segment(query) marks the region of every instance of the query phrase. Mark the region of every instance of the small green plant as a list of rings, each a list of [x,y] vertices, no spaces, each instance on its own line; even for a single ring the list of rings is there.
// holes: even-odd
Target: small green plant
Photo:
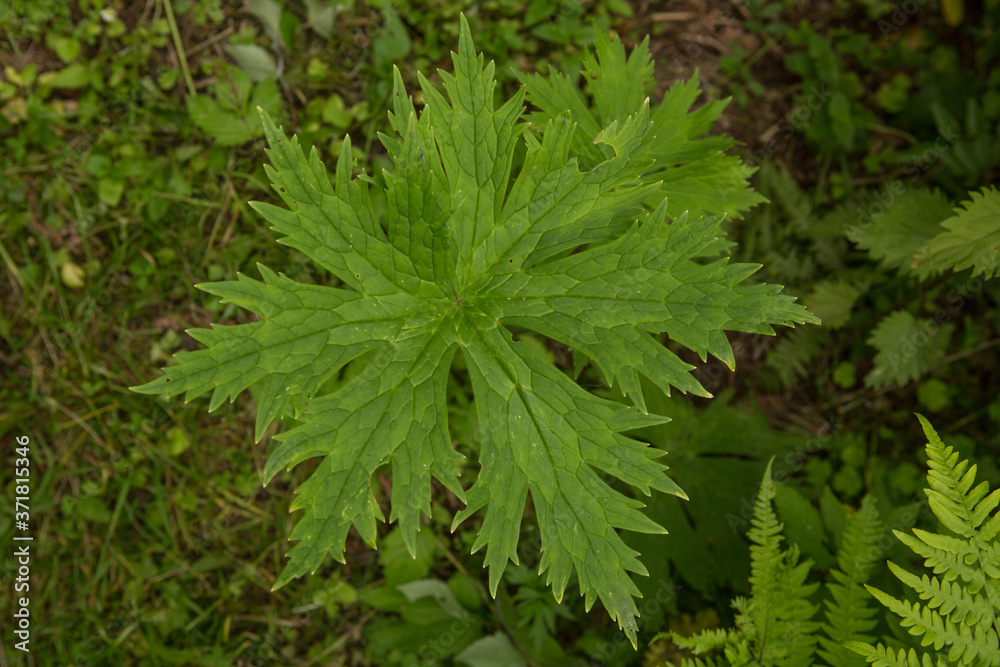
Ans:
[[[923,283],[936,274],[960,272],[971,268],[971,277],[988,280],[1000,272],[1000,192],[989,186],[980,192],[970,192],[970,200],[964,202],[949,216],[950,203],[940,192],[916,189],[906,193],[878,215],[846,228],[846,235],[888,269],[896,269],[901,275],[914,277]],[[907,310],[899,309],[887,314],[872,331],[869,342],[877,350],[872,371],[865,378],[865,385],[883,387],[892,384],[905,385],[923,375],[933,363],[941,359],[950,341],[952,326],[946,322],[918,318]]]
[[[857,511],[840,519],[842,526],[835,568],[830,569],[824,586],[823,621],[811,620],[820,608],[811,602],[818,588],[816,583],[805,583],[813,561],[800,561],[798,545],[781,548],[783,524],[779,522],[772,506],[778,489],[772,479],[770,463],[760,486],[750,532],[752,568],[750,597],[734,599],[733,606],[737,610],[736,629],[707,630],[688,638],[670,632],[659,635],[652,641],[669,637],[679,646],[699,656],[716,653],[720,655],[682,661],[682,667],[728,667],[758,665],[769,667],[804,667],[820,664],[842,667],[864,664],[859,657],[844,648],[843,642],[854,639],[871,640],[870,632],[876,627],[876,608],[862,584],[868,581],[878,563],[870,555],[878,552],[877,544],[884,530],[872,497],[866,496]]]
[[[192,397],[211,392],[210,410],[260,381],[256,437],[278,418],[293,417],[301,424],[282,434],[265,470],[266,479],[313,456],[324,460],[300,488],[292,508],[306,511],[290,537],[298,542],[274,588],[320,568],[329,553],[341,561],[351,526],[374,548],[379,520],[385,520],[369,480],[383,466],[392,467],[391,515],[413,555],[422,514],[430,516],[431,482],[435,478],[467,504],[451,528],[485,509],[473,552],[485,547],[492,595],[509,560],[518,563],[516,546],[529,492],[541,534],[540,570],[560,601],[574,569],[588,609],[598,597],[635,644],[638,592],[628,573],[646,570],[616,531],[665,532],[638,510],[644,505],[612,488],[599,471],[641,489],[685,496],[654,459],[662,453],[623,434],[665,420],[646,411],[638,369],[662,389],[708,394],[688,372],[692,369],[653,337],[661,332],[705,357],[709,353],[734,366],[725,330],[773,334],[772,323],[791,325],[818,320],[775,286],[740,284],[760,266],[700,259],[717,238],[721,218],[682,214],[669,223],[663,197],[650,213],[643,205],[661,186],[639,178],[650,165],[643,152],[652,124],[646,98],[587,138],[600,154],[584,169],[570,147],[582,136],[574,117],[562,112],[534,133],[521,121],[523,89],[498,109],[493,107],[494,67],[477,55],[464,17],[454,73],[440,72],[449,100],[423,77],[419,80],[428,104],[419,115],[396,70],[390,123],[399,137],[381,136],[396,172],[352,179],[351,143],[345,140],[332,183],[315,150],[308,157],[263,114],[272,184],[288,208],[255,202],[254,207],[282,236],[281,243],[299,249],[344,283],[342,288],[301,284],[259,265],[263,283],[240,275],[236,281],[202,285],[201,289],[261,315],[260,322],[190,331],[207,349],[177,355],[179,363],[136,391]],[[460,350],[468,367],[482,433],[479,480],[467,491],[460,485],[447,421],[446,384],[452,361]],[[594,364],[635,403],[633,407],[595,396],[515,341],[508,327],[530,329],[564,343]],[[364,369],[331,394],[322,389],[346,364],[368,354]],[[371,205],[369,185],[384,190],[387,212],[380,221]],[[527,151],[518,170],[512,166],[520,142]]]
[[[255,84],[242,69],[222,63],[218,68],[218,82],[211,87],[213,96],[195,94],[187,97],[187,109],[192,122],[208,135],[220,146],[236,146],[263,135],[256,110],[263,107],[268,113],[278,115],[281,111],[281,99],[277,84],[273,78],[267,78]]]
[[[720,58],[719,63],[719,68],[730,80],[730,89],[734,98],[739,106],[745,108],[750,104],[750,94],[756,99],[762,98],[766,92],[765,86],[754,78],[749,60],[751,57],[741,45],[735,43],[731,48],[731,53]]]
[[[864,190],[822,216],[809,196],[798,187],[788,173],[766,164],[760,173],[760,187],[777,205],[755,212],[745,235],[745,252],[761,254],[772,280],[801,287],[805,305],[822,319],[823,326],[796,329],[782,339],[766,360],[786,387],[808,372],[839,331],[861,328],[868,346],[859,346],[859,355],[873,351],[872,368],[863,377],[864,385],[878,391],[920,380],[963,344],[968,350],[979,336],[968,333],[969,322],[957,319],[957,311],[1000,272],[1000,192],[990,186],[968,193],[967,199],[956,205],[939,190],[892,181],[880,191]],[[848,240],[866,253],[870,262],[846,262]],[[929,293],[923,302],[909,298],[922,289]],[[843,388],[851,388],[856,380],[840,376]],[[837,272],[837,279],[817,279],[824,273]],[[942,276],[938,287],[932,279]]]
[[[802,77],[804,82],[803,91],[796,96],[796,108],[810,108],[817,90],[822,90],[817,109],[808,122],[799,127],[806,139],[822,155],[850,154],[862,150],[867,144],[867,133],[874,120],[874,114],[862,103],[865,87],[860,77],[845,67],[844,58],[848,56],[861,56],[865,50],[868,40],[866,35],[849,31],[836,31],[832,37],[820,33],[804,22],[798,28],[787,33],[791,45],[803,49],[787,56],[786,65],[789,71]]]

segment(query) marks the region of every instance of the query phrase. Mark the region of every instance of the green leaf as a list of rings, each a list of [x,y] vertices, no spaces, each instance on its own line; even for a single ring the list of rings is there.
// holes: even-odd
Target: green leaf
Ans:
[[[358,598],[364,603],[371,606],[380,611],[389,612],[398,612],[404,607],[408,601],[407,597],[400,591],[396,587],[384,585],[361,591]]]
[[[850,150],[854,144],[855,126],[853,116],[851,112],[851,102],[845,94],[839,91],[834,92],[828,104],[828,108],[831,121],[831,129],[841,147],[845,150]]]
[[[909,271],[915,256],[925,244],[942,231],[941,222],[949,216],[951,209],[948,199],[938,190],[911,189],[895,197],[888,206],[879,201],[865,201],[863,206],[857,206],[854,222],[845,228],[849,239],[863,249],[868,250],[873,259],[879,260],[888,268]]]
[[[397,526],[388,535],[380,551],[379,562],[383,570],[386,584],[395,585],[427,577],[437,552],[434,535],[428,531],[422,531],[417,534],[416,547],[416,555],[411,555],[408,551],[401,532]]]
[[[936,378],[932,378],[918,385],[917,396],[918,402],[929,411],[933,412],[937,412],[951,405],[951,386]]]
[[[707,396],[684,362],[657,339],[662,333],[706,358],[709,353],[733,366],[734,357],[724,331],[773,334],[772,325],[817,321],[776,286],[741,284],[760,266],[699,259],[717,238],[720,219],[683,215],[668,223],[663,201],[651,213],[642,206],[658,186],[637,180],[649,160],[638,159],[652,129],[647,104],[589,136],[605,157],[584,170],[570,148],[578,127],[566,113],[555,116],[536,137],[521,120],[523,91],[496,109],[494,66],[475,53],[465,17],[452,73],[441,72],[444,94],[420,75],[426,106],[418,115],[395,69],[390,136],[380,136],[395,169],[377,177],[354,178],[350,139],[345,139],[332,179],[314,149],[307,155],[262,113],[271,165],[264,168],[285,205],[252,204],[287,246],[298,249],[335,277],[331,286],[303,285],[261,266],[262,283],[245,277],[199,287],[260,316],[259,322],[191,331],[206,349],[178,354],[178,363],[137,391],[194,397],[211,392],[210,410],[259,381],[257,437],[277,418],[293,417],[299,424],[281,435],[264,472],[267,480],[311,457],[322,459],[291,505],[304,513],[290,536],[296,543],[274,588],[322,567],[328,554],[341,561],[350,528],[374,547],[382,512],[372,490],[371,477],[384,467],[392,470],[391,515],[410,554],[416,554],[421,515],[430,516],[433,478],[466,503],[452,527],[481,512],[474,552],[484,548],[492,595],[509,560],[518,563],[516,547],[529,494],[542,537],[541,571],[560,600],[574,571],[588,609],[598,598],[634,643],[637,629],[636,588],[628,574],[647,572],[617,531],[660,533],[665,531],[640,511],[644,504],[610,486],[607,475],[643,491],[685,495],[654,459],[663,453],[622,433],[666,421],[646,412],[639,371],[666,393],[672,387]],[[478,478],[467,492],[460,484],[445,395],[450,365],[460,352],[467,367],[481,430]],[[555,339],[593,360],[635,403],[631,407],[594,395],[514,339],[508,327],[526,328]],[[328,394],[320,389],[351,361],[364,358],[364,366]],[[368,194],[372,183],[385,189],[386,213],[379,218]],[[512,168],[519,144],[524,146],[524,163]]]
[[[382,13],[384,22],[381,30],[374,38],[372,44],[373,61],[376,69],[380,69],[405,57],[411,50],[411,41],[406,26],[395,11],[391,8],[385,8]]]
[[[83,519],[97,523],[106,524],[110,522],[113,516],[112,512],[107,508],[106,504],[98,498],[91,496],[83,498],[76,506],[76,513]]]
[[[341,7],[341,3],[333,4],[329,4],[323,0],[305,0],[306,15],[309,26],[318,34],[326,39],[330,39],[334,25],[334,21],[338,12]]]
[[[276,0],[248,0],[247,10],[259,20],[265,31],[268,36],[276,40],[280,35],[280,28],[282,9]]]
[[[971,200],[963,202],[960,208],[955,208],[955,215],[940,224],[948,231],[929,240],[918,253],[914,264],[916,272],[923,278],[933,274],[949,271],[957,272],[971,267],[973,276],[982,275],[986,280],[1000,274],[1000,260],[997,255],[1000,250],[1000,191],[990,185],[979,192],[970,193]]]
[[[348,127],[352,121],[352,114],[346,110],[343,98],[339,95],[335,93],[328,98],[322,109],[322,119],[334,127],[337,131],[342,131]]]
[[[228,66],[219,71],[220,82],[213,89],[215,98],[200,94],[187,97],[187,108],[192,121],[206,133],[213,137],[218,144],[224,146],[233,146],[241,144],[263,135],[256,110],[259,106],[269,113],[278,114],[281,109],[281,99],[276,82],[269,77],[254,86],[246,72],[236,67]]]
[[[110,178],[101,178],[98,182],[98,197],[101,202],[111,207],[116,207],[119,203],[124,193],[125,184],[122,180]]]
[[[73,289],[80,289],[86,286],[86,273],[84,269],[76,263],[69,261],[65,261],[58,265],[61,279],[64,285]]]
[[[654,207],[666,196],[668,216],[675,217],[689,210],[695,215],[725,213],[739,219],[742,212],[766,200],[748,187],[748,179],[755,170],[724,152],[737,142],[725,136],[705,136],[721,115],[729,99],[709,102],[693,112],[689,111],[700,93],[697,71],[690,80],[673,84],[650,116],[652,124],[646,141],[633,155],[636,160],[647,159],[642,175],[650,182],[660,180],[661,184],[650,201]],[[527,90],[527,98],[539,111],[528,116],[535,126],[542,127],[566,110],[577,125],[572,141],[573,153],[579,155],[582,166],[589,167],[609,156],[609,152],[593,142],[594,135],[611,122],[622,121],[638,112],[648,100],[646,91],[654,88],[653,67],[646,38],[626,59],[624,47],[616,36],[610,39],[603,31],[595,31],[594,52],[585,51],[582,74],[587,84],[588,94],[582,95],[574,80],[550,68],[548,77],[518,75]]]
[[[360,596],[362,601],[382,611],[398,612],[400,617],[379,616],[366,626],[365,633],[368,640],[368,652],[372,664],[425,664],[428,657],[443,665],[447,658],[459,652],[482,636],[482,619],[461,607],[446,582],[428,579],[410,582],[394,587],[382,587],[362,592]]]
[[[191,440],[190,435],[187,430],[180,426],[174,426],[167,431],[167,450],[170,455],[175,457],[180,455],[189,449],[191,445]]]
[[[812,293],[803,300],[808,308],[820,318],[825,326],[835,329],[843,326],[849,320],[855,303],[860,294],[858,288],[847,282],[828,280],[817,283],[814,287]]]
[[[728,405],[730,392],[720,395],[699,415],[685,397],[667,397],[655,387],[645,389],[650,412],[670,417],[670,423],[642,430],[636,435],[668,453],[665,459],[674,475],[682,481],[690,502],[657,493],[649,500],[647,512],[652,519],[671,530],[669,536],[651,535],[632,535],[628,543],[643,553],[656,553],[673,544],[683,544],[684,548],[666,549],[664,556],[683,580],[709,597],[727,586],[745,592],[749,570],[749,553],[743,536],[748,528],[752,509],[749,503],[757,489],[768,459],[802,444],[801,438],[772,429],[763,415]],[[638,584],[646,597],[656,594],[658,583],[653,577]],[[720,477],[726,484],[718,484]]]
[[[426,597],[430,597],[449,615],[455,618],[464,618],[468,616],[468,612],[460,605],[447,583],[434,579],[424,579],[401,584],[396,587],[411,603]]]
[[[777,512],[782,521],[788,540],[798,546],[803,556],[812,560],[818,569],[827,569],[833,562],[833,558],[825,544],[823,524],[819,512],[802,493],[788,485],[780,485],[776,487],[774,503]]]
[[[458,601],[467,609],[473,610],[482,608],[484,601],[482,594],[482,586],[478,579],[471,576],[457,573],[451,577],[447,583]]]
[[[904,386],[922,375],[941,357],[950,339],[952,325],[937,325],[933,320],[923,319],[919,320],[905,310],[898,310],[882,319],[869,338],[867,342],[878,350],[874,360],[874,367],[865,378],[865,386],[880,388],[894,384]]]
[[[273,56],[261,46],[254,44],[228,44],[224,48],[242,70],[246,72],[252,82],[260,82],[269,78],[274,78],[277,74],[277,64]]]
[[[837,365],[834,369],[832,376],[833,381],[839,386],[844,389],[852,389],[856,383],[856,374],[857,368],[854,363],[847,361],[843,361]]]
[[[473,667],[519,667],[527,665],[504,632],[497,632],[492,635],[481,638],[466,648],[455,657],[456,662]]]
[[[91,70],[85,65],[81,63],[73,63],[58,71],[49,76],[43,75],[42,83],[50,86],[54,88],[67,89],[76,89],[84,87],[90,82],[91,74]]]
[[[45,43],[46,47],[54,51],[59,58],[65,63],[70,63],[78,58],[81,48],[80,41],[74,37],[62,35],[55,31],[46,31],[45,36]]]

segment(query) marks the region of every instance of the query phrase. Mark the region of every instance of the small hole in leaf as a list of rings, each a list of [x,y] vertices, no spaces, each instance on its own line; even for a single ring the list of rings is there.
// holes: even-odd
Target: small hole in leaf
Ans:
[[[507,261],[512,264],[513,263],[513,259],[512,258]]]
[[[169,378],[165,378],[165,383],[170,383],[171,381],[171,379]]]
[[[356,279],[360,279],[360,274],[357,274],[355,275]]]

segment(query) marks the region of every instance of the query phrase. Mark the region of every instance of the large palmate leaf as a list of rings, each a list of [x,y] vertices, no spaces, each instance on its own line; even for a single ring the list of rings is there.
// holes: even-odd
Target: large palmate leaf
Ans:
[[[593,133],[589,140],[607,148],[607,156],[582,171],[570,148],[578,129],[567,113],[550,119],[537,137],[521,121],[523,90],[498,109],[494,105],[493,63],[483,66],[463,18],[454,73],[441,72],[446,96],[420,76],[427,107],[418,114],[396,71],[391,122],[395,135],[381,137],[396,170],[380,176],[389,212],[379,220],[369,200],[370,178],[352,179],[351,145],[345,140],[332,182],[314,149],[308,157],[264,115],[271,179],[286,207],[257,203],[253,206],[282,237],[281,243],[299,249],[344,283],[342,287],[302,285],[262,267],[262,283],[245,277],[202,287],[261,316],[260,322],[191,332],[207,349],[178,355],[179,362],[139,391],[193,397],[211,391],[211,409],[260,380],[257,434],[282,415],[296,417],[301,424],[281,435],[266,468],[266,479],[311,457],[323,457],[312,476],[299,489],[293,508],[305,511],[290,537],[297,542],[275,587],[319,568],[328,554],[341,560],[350,527],[374,547],[377,520],[384,520],[369,483],[377,468],[392,468],[391,515],[412,554],[422,514],[430,515],[431,479],[437,479],[467,504],[454,525],[483,511],[474,551],[485,547],[493,593],[508,561],[515,562],[519,530],[529,493],[540,529],[543,569],[559,600],[574,570],[589,608],[597,597],[635,642],[638,592],[627,573],[646,570],[616,531],[664,532],[641,512],[642,503],[610,487],[602,472],[642,490],[685,495],[654,459],[663,453],[622,433],[665,421],[647,412],[639,382],[640,372],[660,387],[707,395],[684,363],[653,337],[664,332],[703,357],[710,353],[733,366],[725,329],[772,334],[771,323],[791,325],[816,319],[773,285],[741,285],[759,266],[695,261],[716,238],[720,219],[682,216],[669,223],[664,202],[649,214],[642,204],[658,188],[637,178],[649,162],[632,159],[649,138],[649,104]],[[479,478],[468,491],[459,484],[447,419],[446,384],[452,358],[460,351],[466,360],[482,431]],[[525,327],[560,341],[589,358],[634,402],[634,408],[595,396],[514,341],[508,326]],[[370,363],[335,392],[323,395],[319,388],[350,361],[365,354]],[[524,163],[514,170],[515,148],[524,142]]]

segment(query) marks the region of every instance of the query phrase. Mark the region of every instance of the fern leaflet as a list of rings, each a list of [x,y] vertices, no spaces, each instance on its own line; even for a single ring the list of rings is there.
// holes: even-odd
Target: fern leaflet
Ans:
[[[1000,490],[990,492],[987,481],[975,486],[976,466],[959,460],[959,454],[943,443],[928,421],[922,415],[917,415],[928,441],[926,447],[929,468],[927,496],[930,507],[944,526],[960,537],[946,536],[915,529],[912,536],[894,530],[897,537],[925,559],[925,565],[933,570],[935,576],[916,577],[890,562],[890,568],[901,581],[918,593],[921,602],[912,604],[895,598],[872,586],[867,587],[881,603],[901,617],[903,626],[925,646],[933,645],[935,652],[947,648],[948,664],[1000,666],[1000,539],[1000,513],[992,514],[1000,502]],[[877,648],[858,642],[848,642],[847,647],[863,655],[873,664],[889,655],[881,644]]]

